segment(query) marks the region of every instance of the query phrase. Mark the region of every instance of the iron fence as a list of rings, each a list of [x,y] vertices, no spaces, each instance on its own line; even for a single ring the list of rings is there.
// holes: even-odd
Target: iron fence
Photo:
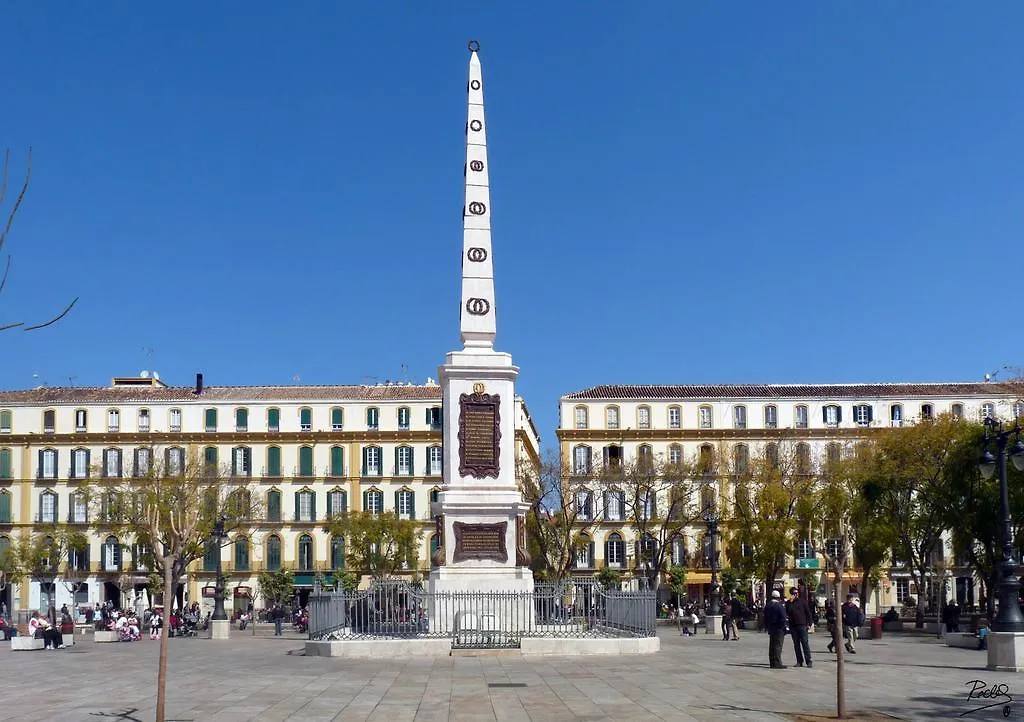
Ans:
[[[593,638],[608,637],[651,637],[655,635],[656,596],[650,591],[630,592],[606,590],[593,580],[576,580],[555,584],[537,584],[533,592],[486,591],[458,592],[432,592],[402,580],[386,579],[374,581],[368,589],[352,592],[315,588],[309,599],[309,638],[315,640],[451,638],[453,648],[471,648],[518,647],[523,637]]]

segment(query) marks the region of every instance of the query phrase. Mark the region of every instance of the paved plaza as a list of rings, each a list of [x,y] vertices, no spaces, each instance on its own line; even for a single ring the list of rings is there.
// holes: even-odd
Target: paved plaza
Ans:
[[[835,664],[822,633],[812,635],[815,668],[768,669],[766,635],[746,631],[738,642],[724,642],[716,635],[685,638],[661,627],[662,650],[657,656],[530,658],[509,655],[461,656],[432,660],[354,661],[304,656],[301,636],[278,638],[237,634],[227,643],[196,639],[171,639],[168,719],[201,721],[244,720],[381,720],[387,722],[453,720],[792,720],[795,714],[827,714],[834,711]],[[61,651],[11,652],[9,643],[0,644],[0,720],[154,720],[157,642],[98,644],[88,641]],[[966,682],[1007,683],[1010,696],[1019,694],[1020,703],[1011,703],[1010,719],[1024,718],[1024,675],[986,672],[984,652],[948,648],[932,637],[904,634],[863,642],[846,668],[849,709],[914,720],[951,719],[990,700],[968,704]],[[968,719],[1003,719],[1001,705],[964,717]],[[793,653],[787,639],[784,663],[793,664]]]

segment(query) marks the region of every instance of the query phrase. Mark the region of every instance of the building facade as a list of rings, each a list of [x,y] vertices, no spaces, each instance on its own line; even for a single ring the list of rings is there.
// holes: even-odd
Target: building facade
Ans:
[[[573,475],[586,475],[599,466],[653,458],[672,463],[708,452],[741,463],[785,439],[812,470],[841,444],[861,439],[868,429],[895,427],[944,414],[978,420],[988,417],[1007,419],[1024,417],[1024,389],[1020,382],[978,383],[795,385],[677,385],[655,386],[611,385],[593,387],[562,396],[557,435],[562,458],[570,463]],[[587,498],[586,516],[597,519],[589,554],[581,554],[577,567],[582,574],[608,566],[623,570],[627,579],[636,572],[636,534],[623,516],[622,503],[606,494]],[[674,543],[670,562],[688,568],[689,597],[702,599],[710,588],[709,549],[704,524],[696,524]],[[915,595],[907,568],[897,562],[885,569],[882,582],[870,601],[874,607],[887,608]],[[819,574],[825,564],[809,540],[798,540],[779,584],[787,584]],[[976,587],[968,569],[949,559],[957,595],[962,603],[976,603]],[[721,476],[712,479],[712,501],[728,503],[730,485]],[[859,584],[858,569],[848,574],[847,585]],[[755,597],[765,594],[764,588],[754,590]]]
[[[92,524],[92,511],[80,487],[96,479],[116,480],[144,474],[155,461],[176,465],[193,458],[212,464],[258,493],[262,518],[233,533],[219,552],[227,579],[227,608],[236,597],[248,604],[257,591],[256,576],[260,570],[292,569],[300,601],[312,586],[314,575],[346,569],[343,541],[329,537],[322,526],[329,516],[346,510],[388,512],[423,523],[423,532],[417,567],[407,572],[425,574],[435,542],[429,504],[440,489],[443,469],[441,388],[430,380],[426,385],[204,387],[199,375],[195,387],[170,387],[149,375],[116,379],[106,388],[53,388],[0,392],[0,550],[22,535],[58,524],[87,533],[88,550],[70,555],[74,584],[29,579],[2,591],[9,610],[45,609],[53,599],[56,607],[129,602],[146,588],[148,574],[134,540],[108,535]],[[179,596],[211,606],[217,556],[208,555],[192,564]],[[515,397],[515,450],[522,463],[538,463],[539,438],[523,399]]]

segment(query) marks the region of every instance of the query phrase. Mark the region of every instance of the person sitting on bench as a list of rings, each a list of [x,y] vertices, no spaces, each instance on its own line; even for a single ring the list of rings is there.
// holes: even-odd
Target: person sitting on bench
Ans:
[[[48,620],[36,610],[29,622],[29,630],[31,637],[44,640],[44,649],[57,649],[63,647],[63,641],[61,633],[54,627],[50,624]]]

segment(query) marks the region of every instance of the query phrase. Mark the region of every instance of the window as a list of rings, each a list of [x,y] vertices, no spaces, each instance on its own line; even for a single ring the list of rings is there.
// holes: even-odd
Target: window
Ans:
[[[281,522],[281,492],[275,489],[267,492],[267,520]]]
[[[806,559],[813,558],[814,556],[813,548],[809,539],[804,538],[799,540],[796,545],[795,552],[795,557],[798,559]]]
[[[668,425],[670,429],[681,429],[681,408],[678,406],[670,406],[668,409]]]
[[[114,448],[110,448],[103,451],[103,476],[106,478],[120,478],[122,475],[122,453],[120,449]]]
[[[576,492],[576,511],[577,519],[584,520],[590,520],[594,518],[593,499],[593,493],[587,490],[580,490]]]
[[[395,495],[395,508],[400,519],[415,519],[415,503],[414,492],[406,488],[397,491]]]
[[[429,494],[429,498],[431,503],[438,503],[440,500],[439,496],[440,494],[440,488],[435,487],[430,490]]]
[[[181,476],[184,470],[185,460],[184,449],[179,447],[169,447],[165,453],[166,456],[165,463],[168,476]]]
[[[75,431],[78,433],[82,433],[87,431],[87,410],[83,409],[79,409],[75,411]]]
[[[810,446],[806,443],[801,442],[796,445],[796,452],[795,465],[797,474],[808,475],[811,473],[811,467]]]
[[[309,446],[303,446],[299,448],[299,463],[298,476],[303,477],[312,477],[314,474],[314,469],[313,448]]]
[[[605,492],[604,498],[605,516],[606,520],[611,521],[624,521],[624,492],[619,490],[611,490]]]
[[[428,475],[439,475],[443,473],[443,449],[439,446],[433,446],[428,449]]]
[[[267,547],[266,551],[267,563],[267,570],[272,571],[276,571],[280,570],[282,561],[281,556],[281,539],[276,535],[270,535],[267,540]]]
[[[44,433],[52,434],[55,433],[55,410],[46,410],[43,414],[43,429]]]
[[[714,485],[710,483],[706,483],[701,487],[700,494],[700,508],[703,510],[712,510],[717,508],[717,491]]]
[[[898,604],[904,604],[910,596],[910,580],[907,578],[898,578],[894,580],[896,592],[896,600]]]
[[[315,493],[308,489],[303,489],[295,493],[295,521],[300,522],[314,522],[316,517],[315,508]]]
[[[104,571],[111,572],[121,571],[121,546],[116,537],[110,536],[105,541],[103,545],[103,565]]]
[[[45,491],[40,494],[40,506],[39,521],[42,523],[57,523],[57,508],[58,504],[57,495],[51,491]]]
[[[987,402],[982,404],[980,411],[980,419],[982,420],[995,418],[995,407],[993,403]]]
[[[654,467],[653,451],[651,446],[647,445],[642,445],[637,448],[637,466],[640,471],[649,473],[653,471]]]
[[[651,428],[651,411],[649,407],[645,406],[638,407],[637,416],[637,424],[639,429],[647,430]]]
[[[764,407],[764,424],[765,428],[773,429],[778,427],[778,408],[774,405],[768,405]]]
[[[79,571],[89,571],[89,546],[86,544],[79,547],[73,546],[69,546],[67,553],[68,557],[67,565],[71,569]],[[79,601],[77,593],[75,603],[88,604],[88,588],[85,584],[86,598]]]
[[[614,568],[620,568],[624,566],[625,562],[625,544],[620,535],[616,533],[612,533],[608,538],[605,545],[605,554],[606,566]]]
[[[298,544],[298,561],[300,570],[310,570],[314,568],[314,563],[313,542],[311,536],[304,534],[299,537]]]
[[[438,406],[427,408],[427,417],[428,425],[432,431],[441,429],[443,417],[442,407]]]
[[[120,417],[119,410],[115,409],[108,410],[108,419],[107,426],[108,432],[118,432],[120,425]]]
[[[855,423],[859,426],[868,426],[872,421],[872,407],[867,404],[858,404],[853,407],[854,417]]]
[[[58,452],[54,449],[44,449],[39,451],[39,462],[38,477],[44,479],[53,479],[57,478],[57,468]]]
[[[589,475],[591,471],[592,449],[588,446],[576,446],[573,450],[573,473],[577,475]]]
[[[737,429],[744,429],[747,425],[747,418],[746,407],[742,405],[736,405],[733,410],[733,426]]]
[[[203,470],[204,474],[211,476],[216,473],[218,465],[218,451],[217,447],[209,446],[204,448],[203,457]]]
[[[368,430],[377,430],[379,427],[379,410],[375,407],[371,407],[366,410],[366,422]]]
[[[331,538],[330,555],[330,565],[332,569],[337,570],[345,569],[345,543],[343,537],[336,536]]]
[[[657,552],[657,543],[653,537],[649,534],[645,534],[636,544],[636,554],[638,565],[642,563],[646,565],[652,562]]]
[[[77,448],[72,450],[71,455],[71,467],[69,477],[75,479],[81,479],[88,478],[89,474],[89,460],[90,454],[88,449],[82,448]]]
[[[704,405],[699,407],[698,413],[699,419],[699,427],[703,429],[709,429],[713,427],[712,408],[709,406]]]
[[[1013,416],[1017,419],[1021,419],[1024,415],[1024,401],[1018,401],[1013,404]]]
[[[251,451],[250,447],[240,446],[232,449],[232,466],[231,475],[237,477],[250,477],[252,472],[251,465]]]
[[[169,412],[169,428],[170,432],[181,432],[182,428],[182,414],[180,409],[171,409]]]
[[[134,475],[136,478],[145,477],[150,473],[152,465],[152,450],[147,447],[141,447],[134,450]]]
[[[831,441],[826,447],[826,461],[831,466],[837,465],[841,459],[841,448],[839,444]]]
[[[779,465],[779,449],[777,444],[773,443],[769,443],[765,445],[764,452],[764,458],[769,468],[774,469],[778,469]]]
[[[249,539],[243,535],[239,535],[235,537],[234,546],[234,571],[250,571],[249,548]]]
[[[215,432],[217,429],[217,408],[209,408],[204,411],[204,426],[206,432]]]
[[[958,403],[954,403],[951,407],[951,413],[954,418],[959,419],[963,417],[963,404]]]
[[[6,448],[0,450],[0,479],[12,479],[12,454],[10,449]]]
[[[612,406],[606,408],[606,428],[613,430],[619,428],[619,411],[618,407]]]
[[[578,429],[588,429],[588,409],[584,406],[578,406],[574,408],[575,428]]]
[[[309,408],[301,408],[299,413],[300,419],[299,423],[300,431],[312,431],[312,410]]]
[[[647,490],[638,492],[637,506],[638,518],[645,521],[654,519],[656,515],[656,499],[655,492]]]
[[[363,502],[364,510],[373,514],[379,514],[383,512],[383,492],[375,489],[371,489],[363,492]]]
[[[330,411],[330,415],[331,431],[339,431],[343,430],[343,409],[339,407],[333,407]]]
[[[922,404],[921,407],[920,416],[922,420],[932,420],[934,413],[932,404]]]
[[[148,433],[150,430],[150,413],[148,409],[141,409],[138,411],[137,422],[137,428],[139,433]]]
[[[269,408],[267,411],[267,428],[268,432],[279,432],[280,428],[280,409],[276,408]]]
[[[808,408],[804,405],[799,405],[795,407],[795,420],[794,424],[796,428],[808,428]]]
[[[267,457],[266,476],[271,477],[282,477],[281,467],[281,448],[274,446],[267,448]]]
[[[395,470],[397,475],[409,476],[414,473],[413,456],[413,448],[406,446],[401,446],[396,448],[395,453]]]
[[[203,564],[203,571],[210,572],[216,571],[220,557],[221,550],[217,542],[213,540],[208,540],[205,545]]]
[[[829,557],[834,560],[838,559],[842,556],[843,548],[843,540],[840,538],[831,538],[826,541],[826,551]]]
[[[610,445],[603,448],[603,457],[605,469],[617,469],[621,468],[623,459],[623,451],[621,446]]]
[[[685,540],[680,536],[676,536],[672,539],[671,548],[671,566],[685,567],[686,563],[686,549]]]
[[[12,425],[12,414],[10,410],[0,410],[0,433],[10,433]]]
[[[345,491],[338,489],[327,491],[327,514],[328,518],[347,512],[347,495]]]
[[[407,430],[410,428],[411,416],[411,410],[407,407],[400,407],[397,411],[397,421],[399,430]]]
[[[375,446],[363,447],[363,461],[362,476],[378,476],[382,475],[382,465],[381,461],[382,457],[381,448]]]
[[[698,454],[698,471],[702,474],[706,476],[714,474],[716,465],[715,461],[714,448],[711,444],[702,444],[699,449]]]
[[[581,535],[579,539],[579,546],[577,550],[576,561],[576,567],[582,569],[588,569],[593,568],[593,543],[588,535]]]
[[[737,444],[733,449],[733,470],[735,474],[740,475],[748,473],[749,469],[749,447],[744,444]]]
[[[344,476],[345,472],[344,467],[344,448],[341,446],[334,446],[330,448],[329,476],[336,477]]]
[[[890,407],[890,425],[894,427],[902,426],[903,422],[903,407],[899,404],[892,404]]]
[[[823,422],[828,427],[836,427],[841,423],[842,419],[841,407],[830,404],[823,407]]]
[[[680,465],[683,460],[683,455],[682,446],[678,444],[671,444],[668,448],[668,461],[670,465]]]
[[[244,408],[239,408],[235,410],[235,424],[236,432],[248,432],[248,409]]]

